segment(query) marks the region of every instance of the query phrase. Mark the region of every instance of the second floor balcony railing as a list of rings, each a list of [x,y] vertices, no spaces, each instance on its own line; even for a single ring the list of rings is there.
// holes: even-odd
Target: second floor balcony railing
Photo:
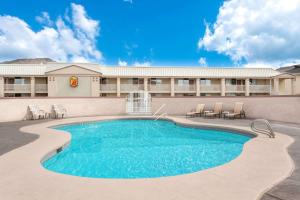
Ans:
[[[46,93],[48,90],[48,85],[46,84],[36,84],[35,87],[35,92],[40,93]]]
[[[220,92],[221,90],[221,85],[217,84],[214,84],[210,85],[200,85],[200,91],[203,92]]]
[[[195,92],[196,90],[196,86],[194,85],[179,85],[175,84],[175,91],[180,92]]]
[[[171,88],[171,85],[169,84],[158,84],[154,85],[150,84],[149,87],[149,91],[154,92],[170,92]]]
[[[250,85],[249,88],[250,92],[261,93],[270,93],[271,91],[271,86],[269,85]]]
[[[29,84],[4,84],[4,91],[7,92],[22,93],[30,93],[31,89],[31,85]]]
[[[243,85],[226,85],[226,92],[245,92],[245,86]]]
[[[103,92],[116,92],[117,90],[117,84],[101,84],[100,87],[100,91]]]
[[[121,84],[120,86],[121,92],[131,92],[135,91],[144,90],[144,85],[142,84]]]

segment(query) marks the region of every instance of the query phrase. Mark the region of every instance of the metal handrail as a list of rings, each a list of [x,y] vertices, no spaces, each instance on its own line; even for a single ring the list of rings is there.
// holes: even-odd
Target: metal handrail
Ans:
[[[160,115],[156,117],[154,121],[156,121],[164,116],[168,115],[166,114],[168,113],[164,113],[160,114]]]
[[[162,108],[166,106],[166,104],[162,104],[156,111],[153,115],[154,118]]]
[[[275,138],[275,134],[268,120],[264,119],[257,119],[253,121],[252,120],[250,127],[251,125],[251,129],[255,132],[256,132],[268,135],[271,138]],[[255,127],[255,123],[256,123],[259,122],[265,125],[266,125],[267,129],[263,129]]]

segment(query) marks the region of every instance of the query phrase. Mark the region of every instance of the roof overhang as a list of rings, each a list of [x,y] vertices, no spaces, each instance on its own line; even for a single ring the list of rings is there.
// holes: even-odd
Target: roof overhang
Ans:
[[[287,73],[284,73],[274,76],[274,78],[281,78],[290,79],[294,79],[295,77],[295,75]]]
[[[102,75],[102,73],[96,69],[94,69],[90,67],[81,66],[77,65],[69,65],[67,66],[57,67],[57,68],[46,70],[45,74],[48,75]]]

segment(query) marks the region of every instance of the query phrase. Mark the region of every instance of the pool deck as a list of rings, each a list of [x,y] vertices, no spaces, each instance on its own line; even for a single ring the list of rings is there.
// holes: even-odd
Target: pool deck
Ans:
[[[277,122],[273,121],[271,124],[274,131],[280,132],[290,136],[294,138],[294,142],[288,148],[288,154],[292,157],[295,167],[295,168],[290,177],[286,178],[286,179],[275,186],[268,191],[262,196],[261,200],[300,200],[300,147],[299,149],[300,143],[300,124],[289,123],[281,122]],[[226,124],[230,123],[236,126],[249,127],[251,120],[233,120],[213,119],[197,118],[191,118],[190,120],[197,122],[205,123]]]
[[[121,117],[85,117],[83,118],[72,118],[60,120],[0,123],[0,146],[0,199],[10,200],[27,199],[85,199],[173,199],[193,200],[198,199],[204,200],[223,199],[238,200],[257,199],[261,198],[265,200],[277,199],[281,200],[299,199],[299,167],[300,157],[299,148],[300,126],[289,124],[273,124],[276,132],[280,132],[274,140],[261,135],[246,143],[243,152],[239,157],[227,164],[206,170],[185,175],[150,179],[107,179],[85,178],[55,173],[44,169],[40,163],[44,156],[69,142],[70,134],[62,134],[63,131],[54,130],[46,127],[60,124],[119,118]],[[249,131],[249,120],[228,120],[195,118],[187,119],[180,117],[170,117],[174,121],[195,126],[199,125],[214,126],[220,125]],[[2,148],[2,143],[9,144]],[[289,155],[293,157],[294,163]]]

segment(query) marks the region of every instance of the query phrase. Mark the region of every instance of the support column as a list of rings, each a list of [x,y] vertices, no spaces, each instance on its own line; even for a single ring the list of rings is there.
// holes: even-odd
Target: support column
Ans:
[[[250,81],[248,77],[246,80],[245,78],[245,96],[250,96]]]
[[[119,94],[121,94],[121,90],[120,83],[121,85],[120,81],[120,78],[117,78],[117,97],[118,97],[122,96]]]
[[[171,97],[174,97],[175,95],[175,79],[173,78],[171,78]]]
[[[295,89],[296,83],[296,78],[292,78],[294,79],[291,79],[291,95],[295,95],[295,93],[296,87]]]
[[[30,78],[31,88],[31,97],[34,97],[35,95],[35,78],[33,77]]]
[[[144,78],[144,91],[148,91],[148,78]]]
[[[272,85],[272,79],[269,79],[269,94],[271,97],[272,93],[272,87],[273,83]]]
[[[200,85],[200,78],[197,78],[196,81],[196,96],[200,96],[201,91],[199,90],[201,90]]]
[[[221,81],[221,96],[225,96],[226,90],[225,82],[225,78],[222,78]]]
[[[0,77],[0,97],[4,97],[4,77]]]
[[[274,80],[274,95],[279,95],[279,79],[277,78],[272,79]]]

